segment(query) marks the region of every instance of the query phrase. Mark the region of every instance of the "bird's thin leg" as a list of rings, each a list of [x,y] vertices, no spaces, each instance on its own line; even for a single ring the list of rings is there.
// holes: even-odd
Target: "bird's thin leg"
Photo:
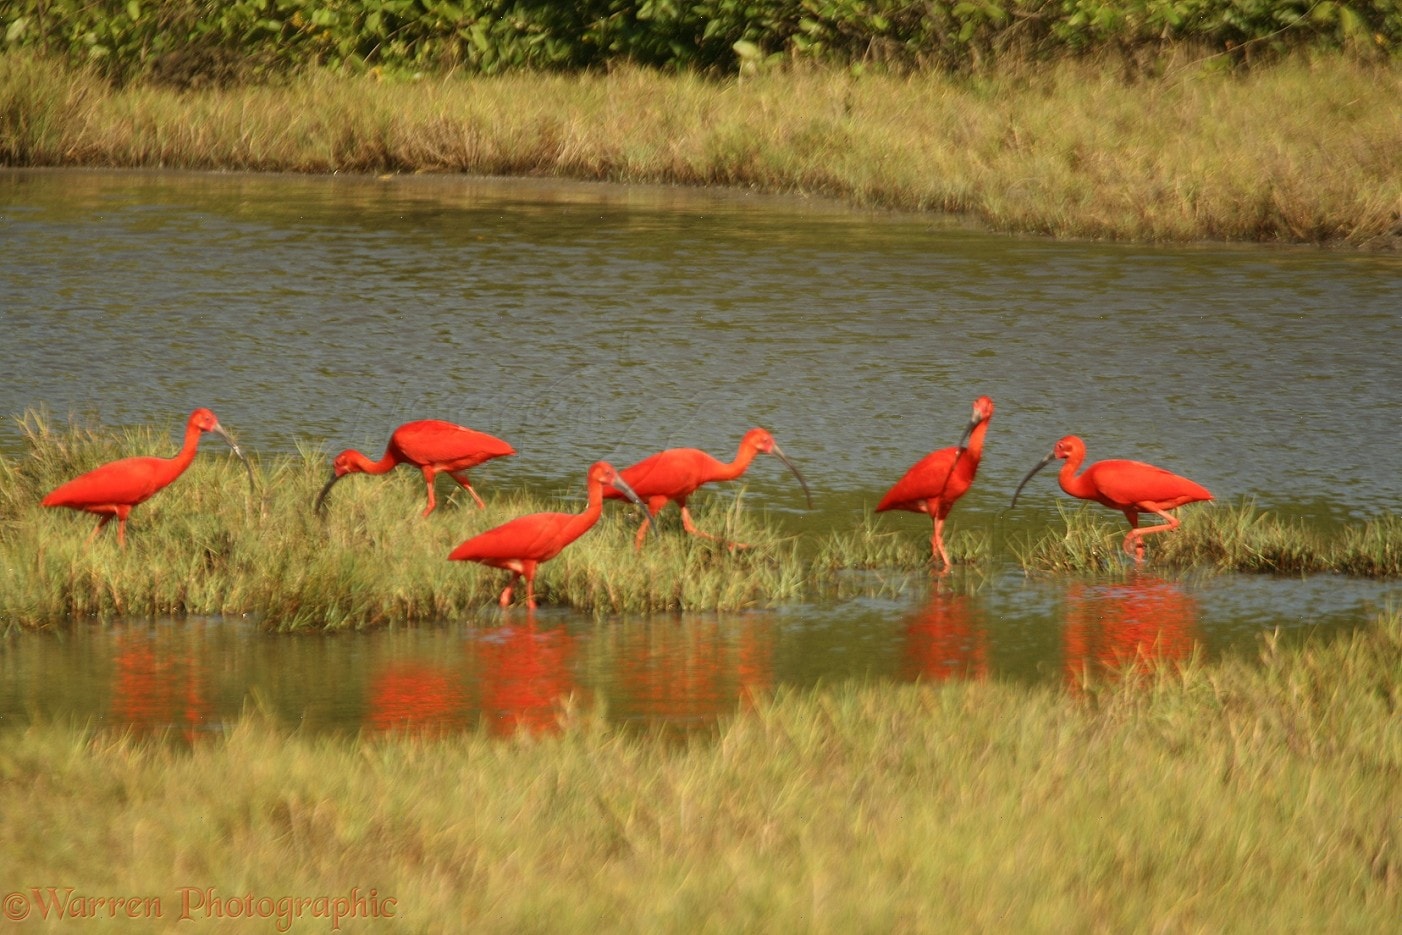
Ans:
[[[537,605],[534,597],[533,588],[533,583],[534,575],[533,570],[525,575],[526,589],[526,605],[527,609],[532,611],[536,609]]]
[[[666,500],[664,499],[654,505],[650,501],[646,509],[646,515],[643,520],[635,537],[635,551],[640,551],[645,540],[646,534],[653,519],[663,506],[665,506]]]
[[[469,482],[465,472],[450,472],[447,474],[469,493],[477,504],[479,508],[485,508],[485,503],[473,488]]]
[[[430,515],[434,510],[436,506],[436,500],[432,475],[425,471],[425,475],[427,480],[427,505],[421,516],[426,517]]]
[[[1180,519],[1162,510],[1156,509],[1152,511],[1168,521],[1164,524],[1148,527],[1132,529],[1126,537],[1124,544],[1125,550],[1135,557],[1137,563],[1142,563],[1145,549],[1143,538],[1152,534],[1167,532],[1177,528],[1180,524]]]
[[[513,571],[506,587],[502,592],[499,598],[499,606],[505,608],[510,605],[516,581],[521,577],[521,572]]]
[[[942,560],[943,564],[942,572],[947,573],[951,568],[951,563],[942,538],[943,519],[936,512],[933,517],[933,532],[931,540],[932,550],[932,559],[936,554]]]
[[[102,530],[116,514],[102,514],[97,524],[86,540],[87,544],[91,544],[96,538]]]
[[[731,549],[748,549],[749,545],[737,542],[731,542],[701,530],[695,525],[691,518],[688,507],[683,503],[679,503],[684,530],[690,534],[720,542]]]

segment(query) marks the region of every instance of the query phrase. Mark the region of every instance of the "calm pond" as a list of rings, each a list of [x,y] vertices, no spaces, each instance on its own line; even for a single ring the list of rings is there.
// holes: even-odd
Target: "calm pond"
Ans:
[[[1402,256],[1254,246],[1153,247],[1013,238],[973,231],[938,218],[854,211],[820,201],[720,192],[448,177],[367,178],[0,170],[0,453],[23,453],[13,417],[34,406],[117,424],[177,425],[194,406],[210,406],[245,445],[266,455],[312,447],[381,451],[391,428],[413,418],[444,418],[504,437],[520,452],[473,472],[479,493],[517,486],[575,492],[593,459],[624,465],[660,448],[688,444],[728,458],[749,426],[768,427],[809,479],[813,511],[777,460],[761,458],[745,477],[746,502],[800,537],[856,522],[919,456],[956,441],[978,394],[998,403],[977,484],[952,515],[951,531],[989,530],[1001,557],[997,567],[932,581],[924,574],[847,574],[809,601],[740,614],[594,619],[544,607],[532,627],[491,607],[469,620],[335,636],[266,634],[249,620],[118,621],[0,638],[0,725],[54,717],[121,727],[216,731],[255,705],[290,723],[332,730],[554,724],[561,697],[601,701],[615,720],[681,728],[710,723],[759,691],[848,680],[984,677],[1075,682],[1079,672],[1127,657],[1250,652],[1263,630],[1302,633],[1356,626],[1398,601],[1396,582],[1141,573],[1101,580],[1029,580],[1014,564],[1006,542],[1057,518],[1062,497],[1049,470],[1029,487],[1015,512],[1004,511],[1017,481],[1067,432],[1083,436],[1091,459],[1132,456],[1190,476],[1227,503],[1253,497],[1258,506],[1326,526],[1402,511]],[[881,524],[927,542],[929,520],[897,513]],[[734,498],[737,483],[698,496]],[[407,469],[387,482],[420,483]]]

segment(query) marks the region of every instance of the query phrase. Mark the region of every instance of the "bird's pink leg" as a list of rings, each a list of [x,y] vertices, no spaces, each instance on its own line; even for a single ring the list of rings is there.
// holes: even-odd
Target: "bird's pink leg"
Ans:
[[[692,521],[689,510],[684,501],[679,501],[681,516],[685,531],[692,535],[709,539],[722,543],[730,549],[749,549],[749,545],[743,543],[726,541],[717,536],[700,530]]]
[[[112,513],[108,514],[99,514],[100,518],[97,524],[86,540],[86,544],[91,544],[97,537],[105,526],[117,514]]]
[[[534,596],[533,590],[534,568],[530,568],[525,574],[526,588],[526,606],[528,610],[535,610],[537,606]]]
[[[521,573],[513,570],[507,585],[499,597],[499,607],[506,608],[510,605],[516,581],[521,577]]]
[[[429,516],[434,510],[436,506],[436,500],[434,488],[434,482],[437,472],[434,468],[426,466],[421,469],[426,482],[427,494],[427,506],[421,515],[423,518]]]
[[[1144,537],[1153,534],[1166,532],[1178,528],[1181,520],[1163,510],[1153,509],[1153,512],[1164,518],[1168,522],[1160,525],[1141,528],[1136,527],[1129,532],[1124,541],[1124,550],[1134,556],[1137,564],[1142,563],[1145,550]]]
[[[479,508],[485,508],[485,503],[473,488],[469,482],[465,472],[450,472],[447,474],[469,493],[477,504]]]
[[[650,498],[647,507],[647,513],[635,537],[635,551],[640,551],[645,540],[646,534],[653,519],[667,501],[665,498]]]
[[[947,573],[951,568],[951,563],[942,539],[943,518],[939,516],[937,512],[932,511],[933,521],[933,532],[931,540],[932,554],[932,559],[937,555],[943,562],[942,573]]]

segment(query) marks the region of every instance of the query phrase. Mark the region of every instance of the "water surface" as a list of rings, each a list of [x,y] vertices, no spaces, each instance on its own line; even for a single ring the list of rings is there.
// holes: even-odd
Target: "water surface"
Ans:
[[[998,403],[977,485],[954,512],[953,530],[990,529],[996,543],[1056,518],[1052,472],[1032,483],[1015,513],[1002,512],[1016,483],[1062,433],[1081,434],[1091,456],[1145,459],[1194,478],[1227,502],[1253,497],[1260,506],[1326,526],[1402,509],[1397,413],[1402,412],[1402,257],[1261,246],[1149,247],[992,236],[932,217],[852,211],[821,201],[670,189],[432,177],[360,178],[151,173],[0,171],[0,416],[40,406],[109,423],[178,425],[193,406],[210,406],[244,444],[268,456],[305,445],[380,451],[392,427],[413,418],[445,418],[505,437],[520,453],[473,472],[478,491],[524,486],[575,491],[593,459],[626,464],[663,447],[691,444],[727,457],[747,427],[767,426],[806,473],[817,502],[810,513],[781,464],[763,457],[746,477],[747,500],[801,537],[855,522],[920,455],[956,441],[976,395]],[[1355,627],[1395,597],[1392,586],[1328,577],[1301,581],[1235,576],[1030,583],[1003,556],[1001,567],[933,589],[919,574],[753,615],[593,622],[554,608],[526,632],[496,616],[362,635],[275,638],[237,621],[81,623],[54,634],[3,642],[5,721],[65,711],[102,719],[220,724],[254,697],[293,721],[359,727],[424,716],[462,723],[574,694],[604,698],[612,716],[631,721],[704,722],[756,691],[842,679],[980,676],[1054,680],[1143,644],[1166,656],[1250,648],[1260,631]],[[881,522],[923,540],[929,520],[904,514]],[[0,427],[0,453],[18,458],[21,437],[8,418]]]

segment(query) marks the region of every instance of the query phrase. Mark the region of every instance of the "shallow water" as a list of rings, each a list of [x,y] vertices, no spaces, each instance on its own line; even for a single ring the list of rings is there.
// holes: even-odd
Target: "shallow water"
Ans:
[[[747,500],[802,537],[854,522],[923,453],[956,442],[977,394],[998,403],[978,481],[951,518],[953,531],[990,529],[995,543],[1055,518],[1060,495],[1050,471],[1029,485],[1016,512],[1003,513],[1015,484],[1062,433],[1081,434],[1092,458],[1133,456],[1190,476],[1215,493],[1327,526],[1402,510],[1398,415],[1402,410],[1402,257],[1251,246],[1142,247],[993,236],[929,217],[857,212],[822,202],[671,189],[431,177],[378,179],[205,174],[0,171],[0,415],[40,406],[114,423],[177,425],[194,405],[210,406],[246,446],[270,455],[305,444],[380,452],[392,427],[413,418],[445,418],[505,437],[520,453],[473,471],[478,492],[521,485],[573,491],[593,459],[625,464],[662,447],[691,444],[727,456],[750,425],[767,426],[803,470],[816,497],[812,512],[780,464],[762,457],[746,476]],[[439,712],[451,723],[504,722],[523,698],[601,697],[613,717],[640,723],[702,724],[756,691],[842,679],[961,675],[1068,680],[1084,659],[1098,665],[1139,644],[1171,656],[1200,645],[1210,654],[1249,648],[1260,631],[1355,627],[1396,597],[1389,583],[1224,576],[1031,583],[1007,563],[984,576],[958,576],[935,593],[920,574],[833,588],[835,596],[747,615],[593,621],[551,608],[530,634],[486,611],[477,619],[353,636],[276,638],[238,621],[126,622],[4,641],[4,722],[59,715],[143,724],[141,710],[165,711],[153,719],[217,727],[255,697],[290,720],[344,728],[395,722],[384,710]],[[882,524],[926,540],[929,520],[902,513]],[[18,458],[21,438],[10,420],[0,424],[0,453]]]

